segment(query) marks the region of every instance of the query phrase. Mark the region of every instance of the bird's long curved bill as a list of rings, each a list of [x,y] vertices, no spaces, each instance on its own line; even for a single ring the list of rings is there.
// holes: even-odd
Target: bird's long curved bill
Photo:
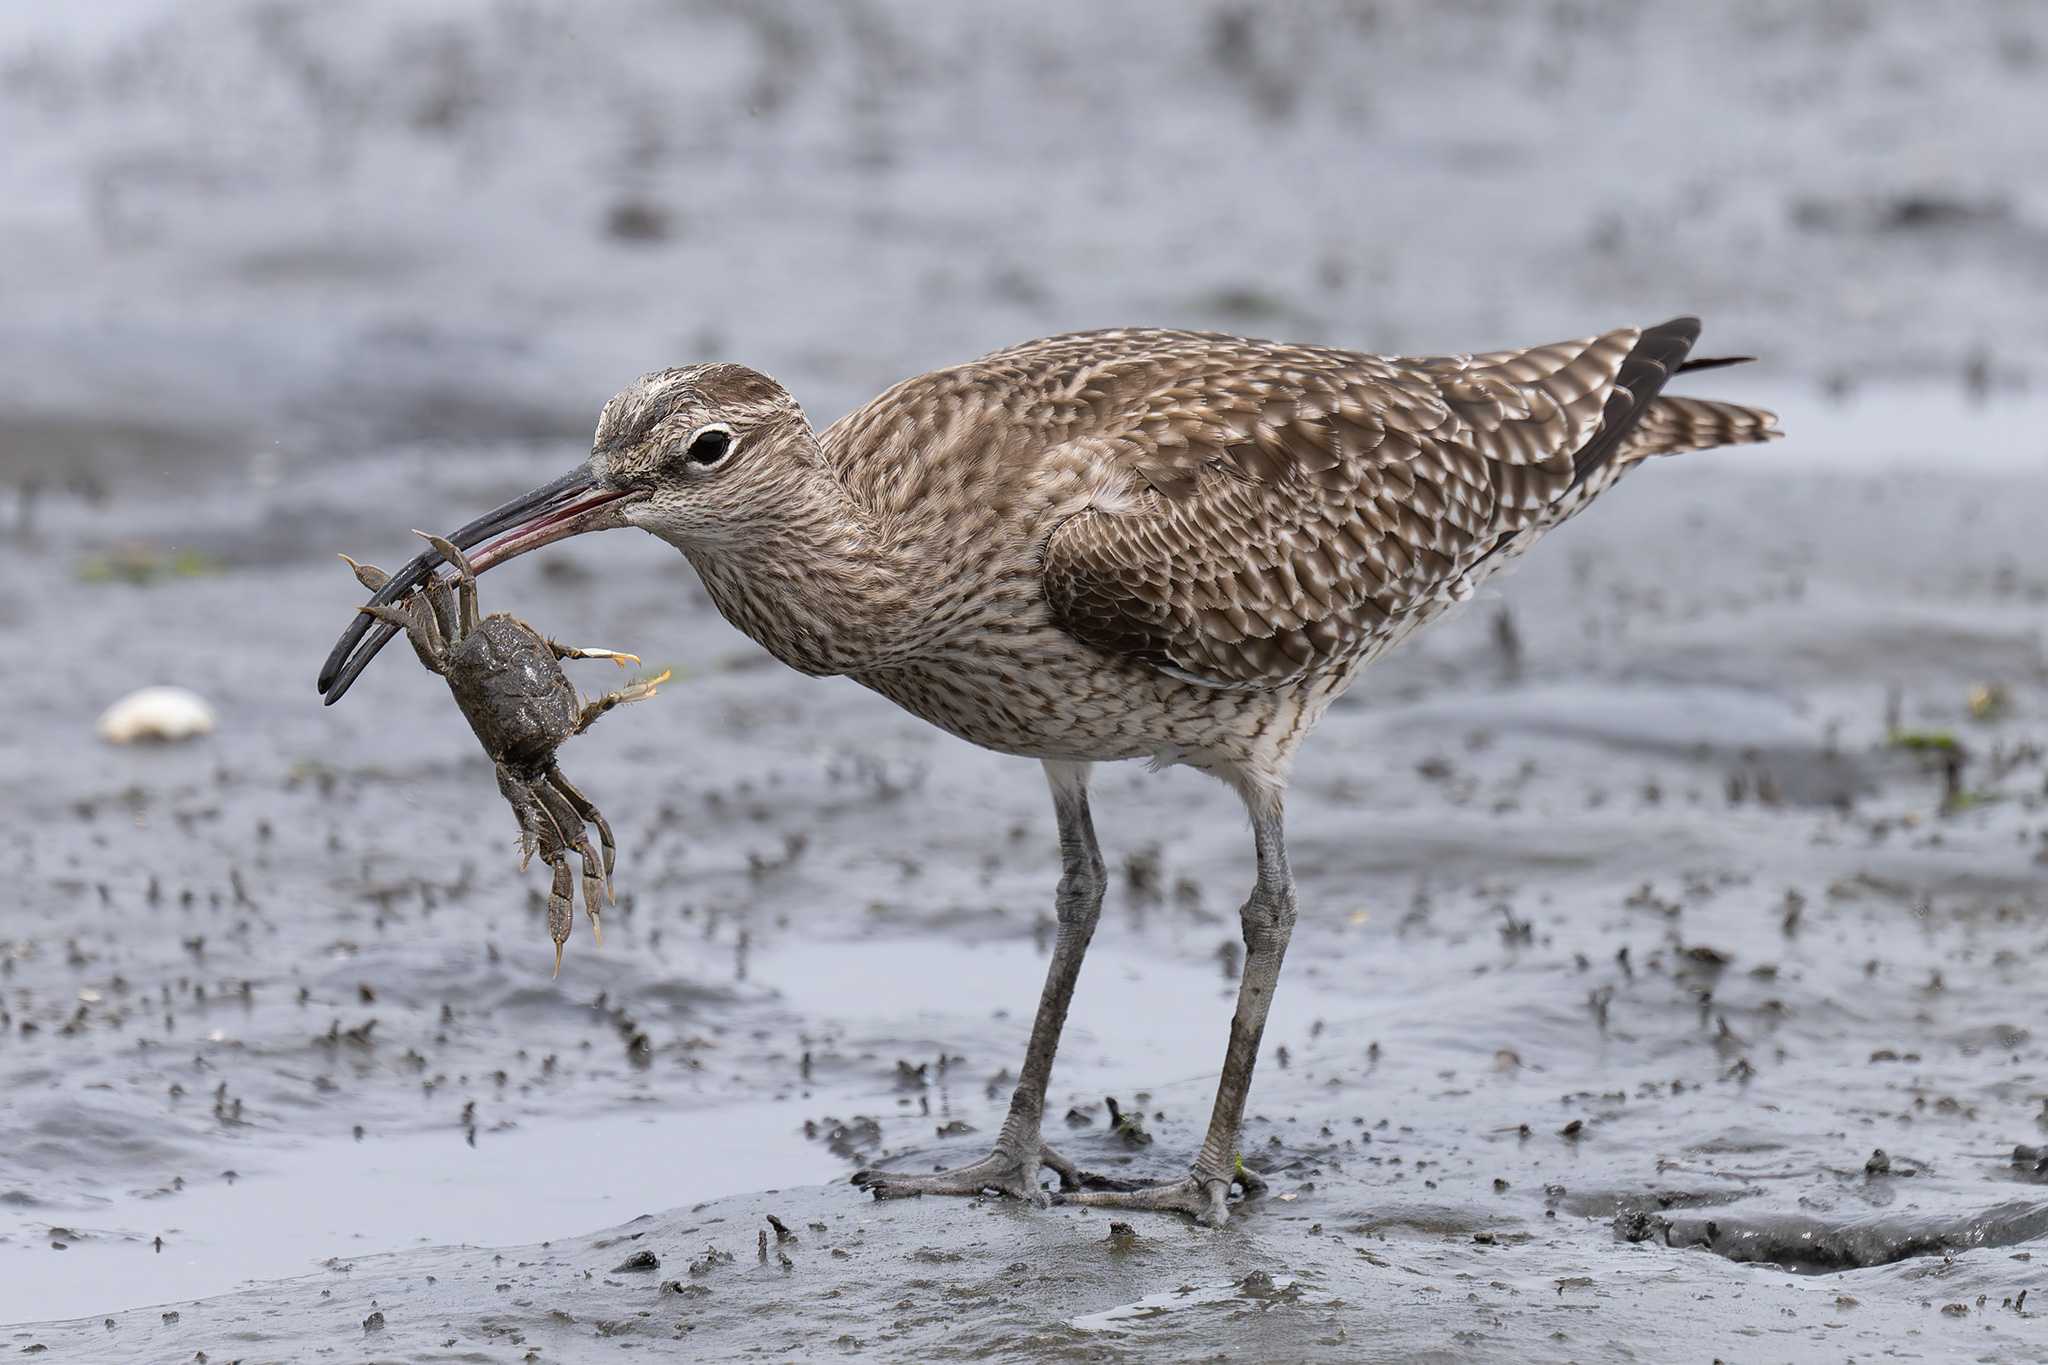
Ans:
[[[588,463],[554,481],[510,501],[457,529],[446,538],[465,551],[502,535],[470,559],[478,572],[554,541],[579,533],[621,525],[620,504],[637,495],[600,484]],[[339,700],[377,653],[397,632],[397,627],[358,612],[324,663],[317,682],[326,705]],[[430,549],[415,557],[369,600],[374,606],[398,602],[426,582],[446,559]]]

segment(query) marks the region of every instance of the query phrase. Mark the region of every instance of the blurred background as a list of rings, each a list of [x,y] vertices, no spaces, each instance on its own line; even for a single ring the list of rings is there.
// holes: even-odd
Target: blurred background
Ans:
[[[2042,20],[2025,0],[1956,6],[1937,21],[1913,3],[1511,3],[980,7],[898,3],[523,3],[205,4],[109,0],[89,7],[11,6],[0,22],[10,154],[3,169],[8,405],[85,444],[93,422],[291,458],[364,438],[586,435],[601,401],[637,372],[709,356],[742,356],[809,398],[821,423],[894,378],[1050,331],[1142,321],[1234,329],[1387,350],[1443,351],[1581,333],[1640,316],[1702,311],[1715,344],[1768,350],[1773,374],[1848,385],[1907,377],[2023,380],[2048,342],[2039,296],[2048,269]]]
[[[2004,1158],[2048,1093],[2027,966],[2048,948],[2042,740],[2048,479],[2048,10],[2012,3],[1078,3],[461,0],[104,0],[0,11],[0,694],[0,866],[16,888],[0,918],[0,1321],[70,1317],[207,1294],[414,1242],[522,1243],[764,1186],[826,1181],[880,1150],[955,1161],[986,1145],[1037,989],[1056,866],[1036,767],[967,750],[858,689],[786,675],[716,617],[678,556],[638,536],[580,541],[492,574],[483,598],[573,642],[636,650],[680,683],[568,747],[563,764],[620,826],[623,907],[601,953],[578,931],[560,982],[487,767],[437,682],[393,650],[331,711],[312,678],[360,594],[333,555],[402,561],[415,525],[445,528],[577,462],[603,400],[643,370],[728,358],[776,375],[822,425],[899,378],[1037,335],[1123,324],[1190,326],[1382,351],[1490,350],[1700,312],[1706,353],[1762,357],[1691,390],[1780,407],[1790,439],[1764,450],[1691,456],[1633,479],[1478,607],[1378,670],[1326,724],[1297,798],[1305,930],[1268,1039],[1297,1057],[1253,1098],[1309,1118],[1340,1076],[1350,1116],[1399,1113],[1433,1154],[1537,1105],[1680,1075],[1709,1100],[1582,1115],[1627,1137],[1588,1180],[1589,1246],[1667,1155],[1761,1095],[1783,1176],[1754,1207],[1874,1212],[1836,1184],[1919,1098],[1972,1116],[1920,1154],[1947,1179],[1913,1186],[1942,1218],[2012,1201]],[[1246,850],[1228,794],[1186,775],[1113,770],[1096,803],[1121,878],[1054,1088],[1094,1160],[1155,1159],[1103,1148],[1102,1093],[1158,1089],[1162,1169],[1195,1140],[1228,1015]],[[176,747],[113,747],[92,734],[102,707],[147,683],[190,687],[214,710],[214,734]],[[1396,1197],[1363,1174],[1325,1197],[1381,1208]],[[1925,1066],[1865,1078],[1879,1051]]]

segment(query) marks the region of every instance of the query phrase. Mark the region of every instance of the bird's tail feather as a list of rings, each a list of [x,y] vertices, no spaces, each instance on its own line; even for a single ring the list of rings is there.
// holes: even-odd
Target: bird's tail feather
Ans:
[[[1679,365],[1677,373],[1683,374],[1741,364],[1752,363],[1756,357],[1748,356],[1728,356],[1724,357],[1711,357],[1689,358]]]
[[[1662,394],[1649,403],[1615,458],[1622,462],[1654,456],[1726,446],[1766,442],[1781,436],[1773,412],[1729,402]]]
[[[1664,384],[1674,376],[1749,362],[1751,356],[1692,357],[1688,354],[1700,331],[1698,318],[1680,317],[1644,330],[1621,366],[1608,400],[1601,430],[1574,457],[1578,483],[1603,484],[1602,466],[1620,467],[1650,456],[1768,441],[1779,436],[1775,415],[1763,409],[1725,402],[1663,394]]]
[[[1601,424],[1594,436],[1573,454],[1573,488],[1607,482],[1598,472],[1628,448],[1635,429],[1665,384],[1682,366],[1700,333],[1700,322],[1696,317],[1682,316],[1641,330],[1628,354],[1623,359],[1605,401]]]

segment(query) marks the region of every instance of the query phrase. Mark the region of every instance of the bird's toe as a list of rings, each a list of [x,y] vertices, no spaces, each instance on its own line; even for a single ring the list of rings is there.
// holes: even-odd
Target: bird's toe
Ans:
[[[966,1196],[990,1194],[1013,1198],[1042,1207],[1049,1205],[1050,1196],[1038,1183],[1039,1162],[999,1150],[983,1160],[961,1168],[927,1174],[913,1174],[866,1168],[853,1174],[852,1183],[882,1199],[917,1197],[928,1194]]]
[[[1163,1184],[1122,1189],[1103,1189],[1074,1192],[1063,1191],[1054,1197],[1057,1203],[1152,1212],[1173,1212],[1187,1215],[1203,1226],[1221,1227],[1229,1221],[1229,1192],[1233,1181],[1219,1176],[1191,1175],[1181,1180]],[[1247,1198],[1264,1191],[1265,1182],[1255,1179],[1242,1182]]]

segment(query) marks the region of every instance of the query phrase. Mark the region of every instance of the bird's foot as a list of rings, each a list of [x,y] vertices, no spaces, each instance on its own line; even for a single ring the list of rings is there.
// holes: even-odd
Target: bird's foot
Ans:
[[[1264,1179],[1240,1163],[1232,1175],[1205,1172],[1197,1168],[1178,1182],[1130,1188],[1074,1191],[1062,1190],[1056,1197],[1059,1203],[1111,1208],[1187,1214],[1204,1226],[1221,1227],[1228,1221],[1229,1193],[1235,1184],[1247,1200],[1263,1193],[1268,1187]]]
[[[1043,1207],[1049,1203],[1049,1194],[1039,1183],[1040,1166],[1057,1174],[1062,1192],[1117,1189],[1123,1184],[1113,1178],[1081,1170],[1048,1145],[1040,1144],[1035,1154],[1028,1158],[999,1144],[996,1150],[981,1161],[951,1170],[921,1175],[866,1168],[853,1174],[852,1183],[873,1193],[879,1199],[905,1198],[930,1194],[975,1196],[991,1192]]]
[[[1086,1190],[1131,1190],[1140,1187],[1137,1182],[1079,1168],[1047,1144],[1041,1144],[1039,1155],[1042,1166],[1055,1172],[1059,1179],[1059,1193],[1078,1192]]]
[[[1035,1152],[1027,1156],[999,1145],[988,1157],[967,1166],[929,1174],[909,1174],[866,1168],[853,1174],[851,1183],[872,1193],[879,1199],[907,1198],[929,1194],[975,1196],[990,1192],[1043,1206],[1050,1200],[1038,1183],[1038,1173],[1042,1158]]]

